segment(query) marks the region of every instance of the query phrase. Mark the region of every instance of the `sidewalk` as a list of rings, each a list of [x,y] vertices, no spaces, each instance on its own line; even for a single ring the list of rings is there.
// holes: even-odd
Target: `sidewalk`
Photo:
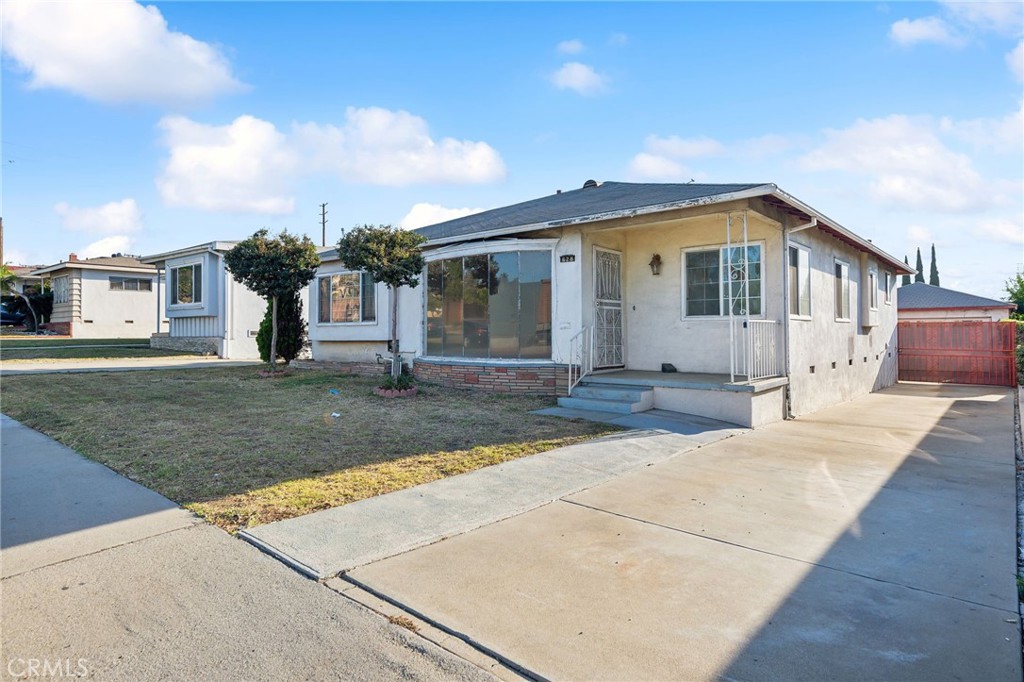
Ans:
[[[297,573],[148,490],[7,417],[0,417],[2,484],[0,503],[3,608],[0,623],[0,670],[17,676],[31,659],[66,665],[65,675],[84,667],[90,679],[113,680],[266,680],[409,679],[494,680],[490,674]]]
[[[0,375],[11,376],[30,374],[41,374],[138,371],[162,369],[187,369],[209,367],[231,367],[263,364],[257,360],[230,360],[213,357],[187,357],[173,356],[152,358],[124,358],[69,360],[27,360],[0,362]]]

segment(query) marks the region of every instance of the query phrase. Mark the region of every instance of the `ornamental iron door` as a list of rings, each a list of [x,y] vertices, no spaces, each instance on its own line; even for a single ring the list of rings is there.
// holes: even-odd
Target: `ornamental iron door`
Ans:
[[[594,337],[594,369],[618,367],[624,367],[622,294],[621,277],[621,254],[597,248],[595,252],[595,314]]]

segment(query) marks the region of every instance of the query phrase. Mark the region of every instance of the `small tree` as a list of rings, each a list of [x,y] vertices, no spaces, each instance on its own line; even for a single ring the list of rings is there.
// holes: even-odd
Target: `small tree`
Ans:
[[[1016,308],[1011,317],[1020,320],[1024,320],[1024,270],[1007,280],[1004,286],[1010,302],[1015,304]]]
[[[269,363],[272,371],[276,370],[278,327],[278,307],[280,297],[294,296],[313,279],[320,262],[315,246],[307,236],[300,238],[285,231],[272,239],[266,229],[261,229],[225,254],[225,262],[234,279],[266,299],[271,306],[272,318],[272,328]]]
[[[919,246],[917,249],[916,262],[916,268],[917,272],[914,278],[915,283],[924,283],[923,264],[921,254]]]
[[[352,230],[340,239],[337,246],[340,259],[347,268],[368,273],[375,283],[384,283],[388,285],[391,301],[391,325],[392,377],[397,380],[401,374],[402,365],[400,353],[397,327],[398,313],[398,289],[403,286],[416,287],[426,262],[419,247],[427,240],[418,233],[407,231],[388,225],[363,225]]]
[[[939,273],[937,266],[935,245],[933,242],[931,249],[931,260],[929,280],[929,284],[935,286],[940,286]]]
[[[903,274],[901,281],[901,285],[904,286],[911,284],[911,279],[909,274]],[[909,257],[905,256],[904,261],[909,270],[909,263],[908,258]]]
[[[303,316],[303,308],[301,297],[297,294],[284,296],[279,298],[277,352],[279,357],[287,363],[299,356],[307,342],[307,326]],[[268,302],[264,318],[261,322],[256,338],[257,346],[262,360],[269,363],[270,349],[273,333],[273,316],[272,303]]]

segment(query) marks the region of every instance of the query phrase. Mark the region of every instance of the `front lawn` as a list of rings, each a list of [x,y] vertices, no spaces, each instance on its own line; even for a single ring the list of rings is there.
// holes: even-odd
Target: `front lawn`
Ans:
[[[28,360],[96,359],[105,358],[138,358],[180,356],[187,356],[192,354],[160,349],[149,348],[149,339],[80,339],[54,338],[43,335],[0,339],[0,359],[7,363]]]
[[[377,380],[304,370],[282,378],[260,379],[253,367],[99,374],[31,375],[4,377],[1,409],[5,413],[183,505],[225,529],[234,530],[313,512],[596,437],[616,429],[607,425],[527,414],[551,403],[550,399],[462,391],[422,385],[416,398],[386,399],[371,394]]]

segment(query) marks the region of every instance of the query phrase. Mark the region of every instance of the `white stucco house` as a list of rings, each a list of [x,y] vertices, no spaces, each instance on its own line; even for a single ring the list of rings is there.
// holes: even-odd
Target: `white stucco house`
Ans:
[[[895,276],[909,272],[904,262],[772,184],[642,184],[587,181],[583,187],[421,228],[427,265],[419,287],[399,289],[399,346],[418,378],[449,385],[558,395],[562,405],[589,410],[638,411],[654,408],[697,414],[751,426],[809,413],[894,383],[896,376]],[[386,351],[389,324],[387,290],[341,268],[336,255],[327,252],[314,289],[309,325],[314,360],[363,363]]]
[[[216,241],[144,257],[142,261],[162,273],[167,283],[161,302],[165,317],[169,322],[166,332],[155,332],[151,338],[151,347],[213,354],[229,359],[259,359],[256,337],[266,309],[265,300],[232,278],[225,266],[224,255],[238,242],[232,241]]]
[[[898,321],[960,321],[965,320],[998,321],[1005,320],[1016,307],[1013,303],[978,296],[920,282],[900,286],[897,291],[898,313]]]
[[[133,257],[117,256],[80,259],[72,252],[66,261],[35,269],[26,275],[30,281],[48,280],[54,295],[53,311],[47,326],[49,330],[77,338],[135,338],[148,336],[159,324],[157,301],[160,281],[156,268]]]

